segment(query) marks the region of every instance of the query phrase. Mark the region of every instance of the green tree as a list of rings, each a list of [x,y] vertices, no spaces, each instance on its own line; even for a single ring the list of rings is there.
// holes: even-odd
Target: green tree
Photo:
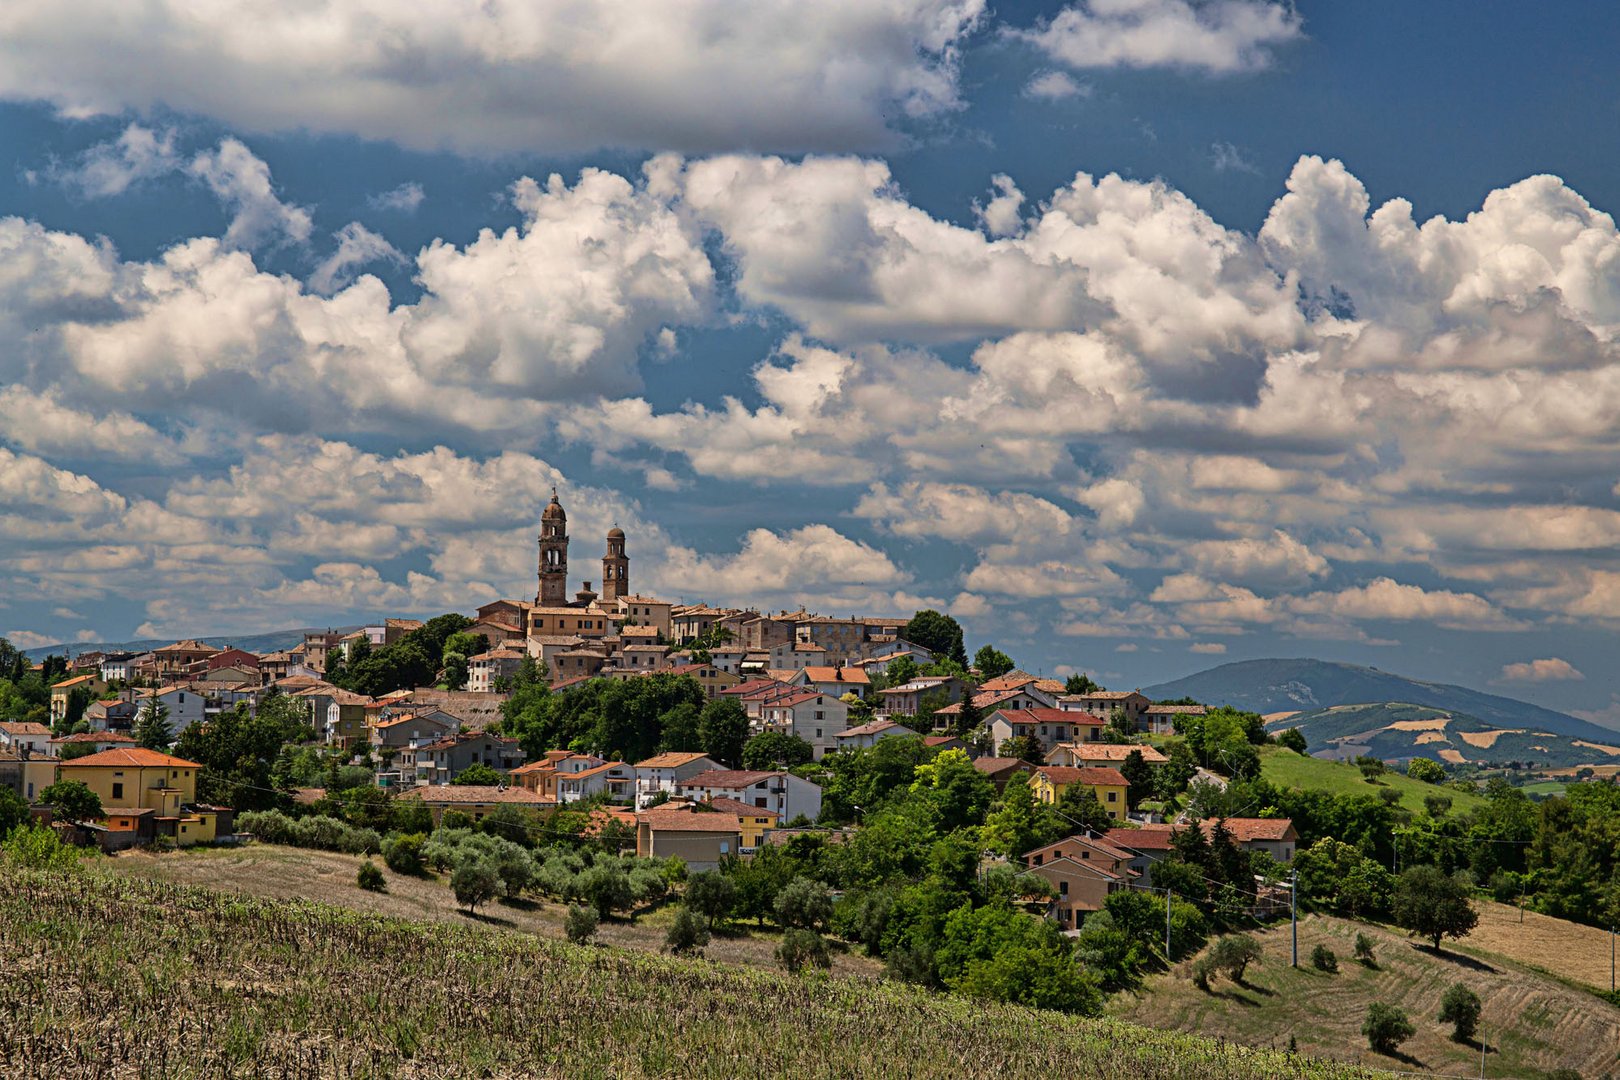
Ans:
[[[833,901],[831,890],[823,883],[807,877],[797,877],[777,894],[774,906],[776,921],[780,926],[819,933],[824,931],[832,919]]]
[[[479,762],[475,762],[454,776],[450,782],[454,786],[498,786],[508,780],[505,773]]]
[[[1038,739],[1029,735],[1016,735],[1003,740],[997,750],[998,756],[1005,758],[1014,758],[1040,765],[1044,758],[1044,748]]]
[[[1027,774],[1019,772],[1009,780],[999,800],[987,816],[981,833],[984,846],[989,850],[1018,860],[1028,852],[1051,842],[1063,834],[1063,827],[1047,805],[1039,801],[1030,787]]]
[[[983,711],[974,701],[975,694],[970,686],[958,703],[958,711],[952,733],[958,737],[965,738],[979,728],[984,719]]]
[[[1437,762],[1429,758],[1415,757],[1408,763],[1407,770],[1408,777],[1425,783],[1436,784],[1444,783],[1447,775],[1444,768]]]
[[[1102,688],[1085,674],[1076,673],[1067,677],[1065,684],[1065,693],[1071,695],[1082,695],[1096,692]]]
[[[953,749],[939,753],[932,762],[917,766],[911,790],[913,796],[922,795],[937,814],[938,827],[943,833],[964,827],[981,825],[995,793],[994,785],[985,774],[979,771],[964,751]]]
[[[494,899],[501,889],[501,881],[494,867],[482,859],[469,859],[456,866],[451,877],[451,887],[458,903],[465,905],[470,912],[475,912],[478,905]]]
[[[1462,938],[1477,925],[1478,915],[1470,900],[1468,888],[1459,880],[1430,865],[1418,865],[1401,873],[1396,885],[1393,906],[1394,923],[1412,934],[1430,939],[1435,950],[1439,951],[1442,937]]]
[[[699,733],[704,754],[723,764],[734,768],[740,763],[744,747],[749,737],[749,722],[744,706],[732,696],[712,701],[703,706],[699,722]]]
[[[944,656],[965,667],[967,663],[961,626],[951,617],[930,609],[918,610],[901,632],[901,638],[928,649],[937,656]]]
[[[1248,966],[1261,961],[1263,953],[1259,943],[1250,936],[1243,934],[1234,934],[1219,939],[1210,947],[1209,960],[1216,969],[1224,971],[1233,982],[1242,983]]]
[[[1358,932],[1354,942],[1354,955],[1357,961],[1370,968],[1377,968],[1377,963],[1373,940],[1367,934]]]
[[[897,658],[887,663],[883,678],[888,687],[892,687],[904,685],[919,675],[919,668],[914,659],[908,654]]]
[[[244,701],[206,721],[190,725],[177,736],[172,752],[175,756],[201,764],[196,793],[201,800],[233,807],[239,811],[265,809],[286,805],[286,798],[279,793],[272,782],[272,771],[286,744],[305,737],[308,733],[308,719],[300,700],[277,694],[264,699],[256,712],[251,712]]]
[[[103,807],[99,795],[82,782],[75,780],[59,780],[44,789],[40,794],[39,801],[50,808],[55,819],[75,824],[96,820],[103,816]]]
[[[736,895],[735,885],[730,878],[718,871],[705,871],[691,875],[687,882],[683,899],[685,907],[703,917],[706,926],[711,929],[724,921],[731,911]]]
[[[628,909],[634,902],[633,888],[628,874],[619,867],[598,863],[581,874],[580,885],[581,894],[602,919],[609,918],[615,911]]]
[[[1308,751],[1308,744],[1304,733],[1298,728],[1290,728],[1276,735],[1277,744],[1291,750],[1300,755],[1305,756]]]
[[[681,702],[662,717],[662,731],[661,750],[668,752],[704,752],[700,721],[701,707],[692,702]]]
[[[425,867],[422,849],[426,842],[426,836],[420,833],[396,833],[385,837],[381,843],[381,853],[385,863],[390,869],[399,874],[420,875]]]
[[[973,665],[983,679],[993,679],[1006,674],[1014,669],[1015,665],[1011,658],[991,645],[985,644],[974,654]]]
[[[441,668],[443,685],[446,690],[457,691],[464,690],[467,684],[469,661],[467,656],[459,652],[449,651],[443,655]]]
[[[1054,813],[1067,832],[1090,830],[1101,832],[1108,830],[1116,824],[1099,801],[1090,786],[1082,783],[1073,783],[1064,788],[1053,808]]]
[[[155,751],[166,751],[174,740],[168,721],[170,711],[154,689],[140,707],[135,725],[132,733],[138,747]]]
[[[805,929],[791,928],[785,931],[776,952],[776,957],[786,970],[795,973],[806,967],[831,968],[831,955],[825,940],[819,933]]]
[[[1128,783],[1126,795],[1128,808],[1135,810],[1140,802],[1153,791],[1155,778],[1153,768],[1146,761],[1140,750],[1131,750],[1120,764],[1119,771]]]
[[[1476,1032],[1482,1009],[1481,998],[1465,984],[1459,982],[1450,986],[1442,997],[1438,1021],[1453,1024],[1453,1041],[1466,1043],[1471,1040]]]
[[[1416,1030],[1403,1010],[1383,1002],[1375,1002],[1369,1005],[1361,1032],[1368,1039],[1369,1047],[1375,1052],[1392,1055],[1397,1052],[1400,1044],[1410,1038]]]
[[[751,738],[745,743],[742,754],[742,767],[749,770],[771,770],[790,769],[810,762],[813,758],[813,747],[802,738],[781,732],[765,732]]]
[[[0,841],[0,855],[8,862],[31,869],[65,871],[77,870],[83,850],[63,842],[53,828],[31,825],[24,825],[15,828]]]
[[[20,795],[8,787],[0,787],[0,838],[10,834],[12,830],[26,823],[30,817],[29,805]]]

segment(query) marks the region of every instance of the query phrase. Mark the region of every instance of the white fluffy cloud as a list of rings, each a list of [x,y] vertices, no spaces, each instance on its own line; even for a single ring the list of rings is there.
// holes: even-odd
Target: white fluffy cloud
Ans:
[[[1274,48],[1302,37],[1302,21],[1290,5],[1272,0],[1080,0],[1035,30],[1015,32],[1054,60],[1074,68],[1185,68],[1217,75],[1256,70],[1270,65]]]
[[[1510,682],[1578,681],[1585,679],[1585,675],[1563,658],[1550,657],[1503,665],[1497,681]]]
[[[369,0],[331,0],[318,8],[228,0],[204,5],[162,0],[133,7],[115,0],[17,0],[7,5],[0,42],[0,96],[50,102],[71,116],[166,108],[210,116],[238,130],[329,132],[392,140],[422,150],[574,152],[602,146],[669,148],[697,151],[748,147],[785,150],[872,147],[892,141],[891,118],[933,116],[957,108],[957,49],[981,18],[983,0],[836,0],[811,6],[789,0],[701,0],[677,5],[565,0],[496,5],[467,0],[421,6]]]
[[[312,227],[312,219],[308,209],[283,203],[274,190],[268,165],[237,139],[227,138],[213,151],[196,154],[187,167],[188,173],[206,184],[220,200],[232,209],[234,216],[224,239],[228,246],[251,248],[272,240],[301,244],[308,241]]]
[[[176,132],[172,129],[155,130],[139,124],[130,124],[116,140],[95,145],[83,153],[71,165],[59,165],[48,172],[52,179],[68,186],[91,198],[105,198],[121,194],[137,183],[170,174],[182,165],[176,148]]]

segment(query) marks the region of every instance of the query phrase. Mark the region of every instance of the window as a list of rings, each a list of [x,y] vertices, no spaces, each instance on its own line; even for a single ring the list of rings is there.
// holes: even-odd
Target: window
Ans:
[[[1060,895],[1067,898],[1068,892],[1068,882],[1066,881],[1060,881]]]
[[[1033,866],[1041,866],[1043,861],[1043,855],[1039,854],[1033,855]]]
[[[758,808],[767,808],[767,799],[764,797],[756,797],[753,804]]]
[[[1117,802],[1117,792],[1113,791],[1109,791],[1107,794],[1107,801],[1111,803]]]
[[[112,785],[112,799],[123,799],[124,786],[122,782],[114,782]]]
[[[719,848],[720,854],[724,855],[729,853],[730,849],[729,841],[721,840],[719,844]]]

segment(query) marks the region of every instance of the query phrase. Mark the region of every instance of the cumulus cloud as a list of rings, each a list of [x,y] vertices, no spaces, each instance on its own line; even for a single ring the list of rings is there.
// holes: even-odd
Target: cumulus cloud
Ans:
[[[281,202],[272,185],[269,166],[237,139],[227,137],[213,151],[196,154],[187,167],[189,174],[205,183],[219,199],[233,210],[234,216],[224,239],[229,246],[251,248],[265,242],[280,241],[301,244],[308,240],[312,227],[312,217],[307,209]]]
[[[425,199],[425,191],[419,183],[407,182],[389,190],[370,196],[366,201],[373,209],[410,214],[415,213]]]
[[[310,286],[315,292],[328,295],[348,285],[355,268],[378,262],[404,263],[404,256],[383,237],[357,223],[350,223],[335,234],[338,244],[333,253],[320,263],[310,278]]]
[[[116,140],[97,144],[83,152],[69,165],[59,165],[50,170],[50,178],[91,198],[105,198],[119,195],[135,184],[171,173],[180,167],[181,162],[175,146],[176,133],[172,128],[157,130],[138,124],[130,124]]]
[[[326,132],[392,140],[418,150],[572,153],[604,146],[707,151],[742,147],[789,150],[879,146],[893,141],[896,117],[928,118],[957,109],[957,51],[982,18],[983,0],[847,0],[810,6],[785,0],[644,5],[546,0],[518,5],[492,5],[463,0],[441,6],[334,0],[313,20],[302,8],[232,2],[198,7],[175,0],[158,0],[134,11],[114,0],[84,0],[68,6],[43,0],[22,0],[9,6],[0,55],[0,96],[50,102],[71,116],[166,108],[209,116],[239,130]]]
[[[1509,682],[1579,681],[1585,679],[1585,675],[1564,659],[1554,657],[1504,664],[1496,681]]]
[[[1258,70],[1270,66],[1275,48],[1302,37],[1302,21],[1290,5],[1272,0],[1080,0],[1034,30],[1013,32],[1052,59],[1073,68],[1181,68],[1217,75]]]

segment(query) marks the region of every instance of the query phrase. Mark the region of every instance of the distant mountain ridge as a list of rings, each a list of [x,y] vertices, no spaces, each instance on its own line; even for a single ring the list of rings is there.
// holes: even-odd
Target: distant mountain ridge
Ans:
[[[1264,714],[1279,712],[1310,712],[1340,706],[1391,702],[1425,706],[1446,712],[1460,713],[1508,728],[1528,726],[1572,739],[1615,742],[1617,731],[1554,710],[1460,686],[1411,679],[1369,667],[1311,659],[1278,658],[1234,662],[1141,690],[1155,700],[1191,697],[1212,705],[1227,705]]]
[[[285,650],[302,643],[305,634],[323,632],[329,629],[339,633],[350,633],[358,626],[329,628],[325,627],[291,629],[244,635],[219,635],[202,637],[197,639],[204,644],[218,648],[235,647],[251,652],[261,653]],[[64,643],[24,650],[24,655],[31,660],[37,661],[51,654],[75,656],[90,652],[145,652],[175,642],[173,637],[122,642]]]

